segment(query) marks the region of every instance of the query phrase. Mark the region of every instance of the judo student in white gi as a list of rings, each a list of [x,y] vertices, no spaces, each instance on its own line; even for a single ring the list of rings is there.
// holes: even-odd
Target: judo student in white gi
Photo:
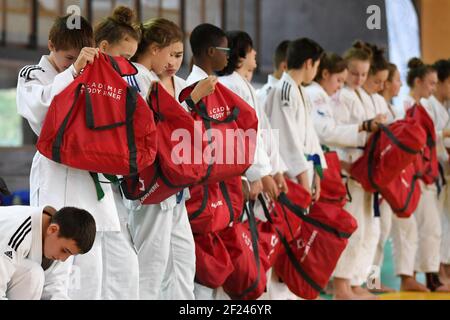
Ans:
[[[321,143],[339,152],[340,148],[355,148],[364,146],[368,133],[377,131],[379,128],[376,124],[383,120],[384,116],[376,116],[372,126],[368,128],[366,120],[361,120],[355,123],[342,123],[337,120],[337,115],[341,112],[345,112],[344,108],[340,106],[337,100],[338,95],[336,94],[343,86],[348,74],[347,65],[347,61],[338,55],[333,53],[328,53],[322,58],[318,73],[314,82],[305,89],[310,97],[313,106],[313,110],[312,114],[315,128]]]
[[[170,197],[157,205],[138,205],[133,207],[130,217],[130,224],[133,241],[138,252],[140,275],[140,299],[161,299],[165,300],[180,299],[194,299],[195,255],[195,245],[186,210],[185,201],[189,195],[188,191],[184,191]],[[142,37],[136,54],[133,59],[139,72],[136,76],[129,77],[128,82],[136,86],[144,98],[148,97],[152,82],[160,81],[159,74],[164,80],[168,89],[175,97],[179,92],[184,84],[181,80],[172,78],[172,88],[167,82],[167,76],[172,77],[180,58],[184,36],[179,27],[171,21],[161,18],[146,21],[141,27]],[[196,102],[213,91],[217,79],[208,79],[198,84],[190,96]]]
[[[342,111],[338,107],[336,94],[343,86],[348,73],[346,60],[334,53],[326,53],[322,58],[315,81],[306,87],[306,91],[310,98],[313,107],[312,116],[316,132],[321,143],[333,149],[341,147],[356,147],[363,146],[366,140],[368,128],[364,128],[364,122],[352,124],[343,124],[337,121],[337,114]],[[373,130],[378,129],[374,125]]]
[[[250,36],[246,32],[240,31],[227,32],[228,43],[230,48],[230,54],[227,66],[220,73],[219,82],[226,86],[254,108],[257,114],[259,123],[259,129],[261,133],[261,144],[268,158],[271,169],[270,174],[261,178],[263,186],[263,192],[272,200],[276,200],[281,191],[287,193],[288,190],[284,176],[287,169],[279,153],[279,142],[275,133],[271,126],[269,121],[252,85],[245,77],[246,70],[256,69],[256,52],[253,47],[253,42]],[[268,273],[268,279],[267,292],[260,299],[296,299],[296,296],[288,289],[286,285],[280,282],[278,276],[272,274],[272,269]],[[259,202],[256,202],[255,213],[259,212],[257,207]],[[257,218],[265,219],[263,215]]]
[[[389,63],[388,66],[388,78],[384,84],[384,88],[380,93],[383,97],[386,102],[388,110],[390,114],[388,118],[391,118],[395,120],[402,118],[399,112],[392,103],[393,98],[397,97],[403,84],[401,78],[400,72],[395,64]]]
[[[309,98],[302,84],[311,83],[316,75],[324,51],[315,41],[305,38],[290,41],[287,52],[287,71],[283,73],[282,77],[269,93],[264,106],[272,128],[279,131],[280,154],[287,167],[287,176],[310,192],[315,202],[320,198],[320,177],[317,171],[320,165],[321,169],[327,168],[325,159],[312,120],[312,106]],[[280,284],[274,273],[268,286],[273,292],[272,298],[284,297],[286,299],[292,299],[286,287]],[[312,159],[316,159],[316,163],[313,163]]]
[[[438,196],[436,185],[426,185],[420,180],[422,194],[417,208],[412,217],[408,219],[398,219],[394,217],[392,229],[393,243],[393,252],[394,256],[398,255],[398,263],[395,267],[396,274],[401,277],[401,291],[448,291],[447,287],[440,282],[438,275],[440,264],[441,227]],[[404,102],[405,111],[423,99],[428,99],[435,91],[438,80],[436,71],[431,65],[425,65],[419,58],[412,58],[408,64],[408,70],[407,82],[411,90]],[[426,287],[415,280],[416,272],[426,272],[427,285]],[[448,136],[448,130],[444,130],[437,134],[438,140]],[[437,119],[433,119],[432,113],[428,111],[436,126]]]
[[[218,81],[227,87],[254,108],[257,114],[259,127],[261,133],[261,144],[265,154],[269,158],[270,174],[262,177],[263,190],[272,200],[276,200],[280,192],[287,192],[287,185],[284,177],[284,173],[287,169],[278,152],[279,147],[268,119],[256,95],[255,90],[251,84],[245,77],[246,70],[256,69],[256,51],[254,50],[252,40],[248,34],[242,31],[232,31],[227,33],[228,42],[230,49],[230,54],[227,66],[218,74],[222,75]]]
[[[129,217],[128,210],[124,204],[123,195],[120,188],[118,179],[111,185],[113,192],[115,203],[120,221],[121,231],[112,233],[114,236],[104,249],[108,256],[108,260],[103,266],[103,279],[104,286],[111,294],[111,298],[133,300],[139,299],[139,267],[137,253],[130,234],[128,221]],[[116,8],[111,16],[104,19],[95,26],[94,31],[94,35],[96,46],[104,53],[114,57],[122,57],[129,59],[134,56],[137,50],[141,34],[139,25],[135,21],[135,17],[133,12],[129,7],[120,6]]]
[[[228,63],[229,50],[227,36],[223,30],[211,24],[205,23],[195,27],[190,36],[190,43],[193,56],[191,72],[186,80],[188,86],[205,79],[213,79],[216,84],[218,80],[216,73],[224,69]],[[198,300],[212,300],[217,299],[230,300],[229,296],[224,292],[222,288],[212,289],[195,282],[194,286],[195,290],[195,298]],[[258,194],[262,191],[262,184],[260,180],[254,179],[258,181],[251,183],[252,198],[255,199]]]
[[[284,73],[279,82],[269,94],[265,105],[265,109],[273,129],[279,129],[280,154],[288,169],[287,173],[290,178],[301,185],[312,194],[314,201],[318,200],[320,196],[320,177],[316,169],[320,166],[326,170],[326,162],[312,121],[311,110],[311,103],[302,84],[312,82],[317,72],[323,50],[315,41],[305,38],[290,42],[287,55],[288,71]],[[314,165],[312,158],[320,159]]]
[[[362,287],[369,274],[369,270],[372,265],[379,236],[379,220],[374,217],[373,206],[373,195],[364,191],[360,184],[350,177],[349,170],[350,164],[356,161],[364,152],[360,149],[364,144],[357,147],[348,147],[338,150],[344,173],[348,178],[348,187],[352,200],[348,202],[344,208],[356,218],[359,227],[351,237],[337,264],[334,274],[334,299],[375,299],[375,296]],[[363,124],[363,130],[373,131],[373,126],[385,121],[385,117],[366,107],[361,100],[359,90],[365,82],[370,70],[372,55],[371,49],[363,43],[358,41],[343,55],[349,68],[345,86],[336,95],[339,111],[335,112],[336,120],[339,124]]]
[[[380,114],[384,116],[386,120],[386,124],[392,123],[395,119],[384,99],[379,93],[384,89],[384,85],[389,75],[389,65],[384,56],[384,50],[374,45],[366,44],[372,49],[372,59],[368,77],[363,86],[357,90],[365,108],[372,111],[372,114],[376,115]],[[384,256],[384,247],[386,242],[390,235],[393,215],[392,209],[387,201],[382,200],[379,204],[379,215],[380,233],[378,241],[376,245],[373,260],[373,265],[381,268]],[[372,283],[379,283],[382,285],[377,288],[371,288],[370,291],[374,293],[380,293],[393,292],[395,290],[386,286],[381,283],[381,279],[372,279]],[[380,201],[379,197],[373,201]]]
[[[89,252],[94,242],[96,231],[95,221],[91,214],[84,210],[71,207],[64,207],[58,211],[51,206],[39,207],[17,206],[0,207],[0,300],[33,300],[68,299],[67,292],[67,269],[61,264],[72,255],[81,255]]]
[[[230,50],[227,37],[224,31],[214,25],[208,24],[201,24],[192,31],[190,38],[190,42],[193,54],[193,69],[186,81],[190,85],[202,79],[213,76],[227,66]],[[261,178],[269,175],[271,171],[270,160],[262,147],[261,140],[258,136],[254,162],[246,172],[245,175],[249,182],[250,186],[249,197],[256,200],[257,195],[261,193],[263,189]],[[228,295],[220,288],[216,290],[210,289],[195,282],[195,291],[196,299],[229,299]]]
[[[434,94],[429,99],[422,99],[422,103],[426,106],[435,124],[438,139],[437,144],[438,159],[444,174],[445,184],[441,181],[442,190],[439,196],[439,200],[440,206],[442,231],[441,246],[441,260],[440,280],[444,283],[448,283],[450,279],[450,197],[448,184],[450,183],[450,169],[448,151],[450,147],[450,139],[444,139],[443,135],[450,127],[450,117],[447,109],[444,104],[450,100],[450,60],[440,60],[433,64],[433,66],[437,72],[438,80]]]
[[[261,105],[264,106],[267,96],[270,91],[278,82],[281,78],[284,72],[287,71],[287,59],[286,61],[287,49],[289,44],[289,40],[285,40],[280,42],[276,48],[273,57],[273,66],[274,68],[273,73],[268,75],[268,79],[266,84],[262,87],[256,91],[256,93]]]
[[[67,206],[75,206],[92,212],[96,222],[97,234],[92,250],[87,254],[69,259],[66,263],[72,270],[73,276],[80,277],[80,284],[69,287],[69,297],[73,299],[86,299],[90,300],[120,298],[109,291],[103,280],[103,263],[108,260],[107,251],[104,251],[105,247],[120,230],[120,223],[115,205],[111,186],[103,185],[104,197],[97,195],[95,182],[89,172],[68,167],[48,159],[37,152],[33,160],[30,176],[30,189],[31,197],[30,201],[32,206],[42,206],[50,203],[57,209]],[[89,23],[82,17],[68,16],[56,18],[50,32],[48,46],[51,53],[42,57],[38,65],[25,67],[19,72],[17,90],[17,108],[20,115],[27,119],[35,134],[39,135],[48,109],[54,97],[68,86],[82,71],[88,63],[92,63],[98,55],[98,49],[94,48],[93,30]],[[68,19],[80,20],[80,28],[67,28]],[[101,180],[105,179],[103,175],[99,175]]]

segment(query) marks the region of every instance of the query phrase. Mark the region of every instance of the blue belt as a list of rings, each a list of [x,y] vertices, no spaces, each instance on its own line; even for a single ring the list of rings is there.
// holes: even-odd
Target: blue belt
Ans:
[[[314,168],[315,172],[317,172],[321,179],[323,178],[323,170],[320,157],[318,154],[313,154],[311,155],[309,154],[304,155],[306,156],[307,161],[312,161],[313,163]]]

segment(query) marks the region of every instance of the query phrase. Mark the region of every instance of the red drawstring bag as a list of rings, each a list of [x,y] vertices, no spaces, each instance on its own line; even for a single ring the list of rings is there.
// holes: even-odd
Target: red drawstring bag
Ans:
[[[362,187],[369,192],[375,192],[378,188],[386,186],[395,178],[411,163],[416,160],[416,155],[421,152],[426,142],[426,133],[416,121],[410,120],[399,120],[388,126],[380,126],[380,130],[375,133],[370,137],[363,155],[352,165],[351,172],[351,176],[361,183]]]
[[[417,104],[406,111],[405,119],[412,119],[426,132],[426,144],[421,157],[416,165],[421,175],[421,179],[427,184],[433,184],[439,179],[439,168],[437,156],[436,143],[436,135],[434,123],[426,110],[423,106]]]
[[[185,202],[193,234],[202,234],[219,231],[224,229],[234,222],[239,220],[244,206],[244,198],[242,189],[241,176],[230,178],[225,181],[202,185],[197,185],[190,188],[191,198]]]
[[[311,204],[312,200],[310,193],[300,184],[296,183],[289,179],[286,179],[288,190],[288,194],[282,193],[279,195],[278,200],[275,204],[275,211],[281,215],[286,223],[284,223],[284,230],[281,230],[288,240],[291,241],[296,232],[302,222],[302,217],[296,214],[298,212],[302,212],[306,213],[308,209]],[[292,206],[292,208],[287,208],[287,206]],[[295,207],[295,210],[292,209]]]
[[[234,268],[233,272],[230,274],[223,285],[224,291],[229,295],[231,299],[240,300],[254,300],[260,297],[264,293],[267,282],[265,267],[268,263],[261,247],[258,242],[258,234],[256,229],[255,218],[251,209],[246,208],[248,219],[249,229],[243,224],[234,224],[233,226],[219,232],[219,235],[223,241],[231,258]]]
[[[134,174],[151,164],[155,160],[157,144],[156,128],[153,119],[153,114],[146,103],[137,93],[135,89],[131,87],[123,80],[122,76],[136,72],[129,62],[119,57],[113,58],[101,53],[92,64],[88,65],[82,74],[73,81],[70,85],[54,98],[48,110],[40,136],[36,147],[42,155],[52,160],[74,168],[113,175],[125,175]]]
[[[141,199],[142,204],[157,204],[187,187],[200,182],[207,174],[208,165],[200,159],[195,159],[197,154],[202,154],[202,148],[206,143],[196,145],[192,139],[202,134],[201,129],[196,126],[192,117],[157,81],[153,86],[147,102],[154,112],[158,138],[158,151],[155,163],[145,168],[136,175],[125,176],[121,184],[125,197],[132,200]]]
[[[286,228],[284,219],[282,215],[275,210],[275,206],[272,202],[269,206],[264,198],[261,194],[257,197],[261,206],[265,220],[263,220],[256,218],[256,221],[258,233],[258,241],[263,250],[263,252],[267,258],[268,264],[264,266],[266,271],[270,269],[274,264],[276,260],[281,247],[281,244],[277,230],[285,230]]]
[[[204,137],[207,137],[208,147],[203,153],[205,162],[213,165],[204,180],[208,183],[223,181],[230,177],[243,175],[253,162],[256,144],[256,140],[258,127],[258,119],[255,110],[237,95],[219,83],[215,87],[214,93],[203,98],[196,106],[190,98],[190,95],[196,84],[186,88],[181,92],[179,98],[180,102],[185,101],[191,109],[194,120],[202,122],[202,132]]]
[[[195,281],[200,284],[208,287],[214,289],[221,287],[234,269],[233,264],[226,248],[221,238],[215,233],[206,233],[208,234],[194,235],[196,259],[196,272]]]
[[[339,158],[336,152],[332,151],[329,151],[324,153],[327,165],[327,169],[325,169],[323,173],[323,177],[321,180],[321,186],[320,197],[319,201],[333,203],[339,205],[340,207],[344,207],[347,200],[347,189],[342,179],[341,174],[341,168]]]
[[[386,186],[379,189],[379,191],[385,201],[387,201],[395,214],[401,218],[408,218],[413,214],[417,207],[421,196],[421,189],[419,184],[420,174],[418,174],[414,162],[402,171],[400,175],[394,179],[391,183]]]
[[[275,271],[282,280],[294,294],[305,299],[315,299],[327,284],[343,251],[347,245],[348,239],[357,228],[357,222],[348,212],[336,205],[327,203],[317,202],[312,206],[308,215],[300,211],[295,214],[301,216],[303,221],[296,233],[293,241],[289,242],[284,236],[279,235],[285,251],[281,250],[274,265]],[[291,205],[289,209],[293,209]]]

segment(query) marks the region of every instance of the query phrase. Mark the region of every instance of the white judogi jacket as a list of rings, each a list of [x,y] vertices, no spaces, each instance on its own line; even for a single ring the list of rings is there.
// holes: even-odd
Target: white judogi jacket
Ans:
[[[437,149],[438,157],[441,162],[447,162],[449,158],[447,153],[446,148],[450,148],[450,138],[443,139],[443,129],[450,128],[450,116],[448,110],[434,95],[427,99],[421,99],[422,104],[428,112],[434,123],[436,132],[436,145]]]
[[[89,211],[96,221],[97,231],[120,231],[120,224],[110,184],[102,184],[105,195],[102,200],[98,201],[94,182],[89,172],[68,167],[48,159],[37,152],[33,159],[30,177],[31,205],[36,206],[50,205],[58,209],[67,206],[75,206]],[[17,90],[17,112],[28,121],[35,134],[39,135],[49,107],[54,97],[66,88],[74,79],[74,71],[73,66],[59,74],[50,62],[48,56],[43,56],[37,66],[26,66],[19,72]],[[100,180],[107,181],[101,174]]]
[[[336,107],[339,111],[335,113],[335,118],[339,124],[359,124],[374,117],[375,113],[372,108],[364,106],[359,92],[348,87],[344,87],[335,94],[337,106]],[[363,150],[359,148],[349,147],[338,149],[339,158],[343,161],[350,163],[354,162],[363,155]],[[365,141],[361,136],[362,147],[366,144],[369,135],[365,132]]]
[[[313,162],[306,159],[306,155],[319,155],[322,167],[326,170],[327,166],[314,126],[311,113],[312,109],[310,100],[305,90],[302,86],[298,86],[288,73],[284,73],[279,83],[270,92],[264,109],[266,112],[273,128],[279,130],[280,142],[280,152],[282,157],[288,168],[288,174],[292,179],[307,170],[311,184],[313,173]]]
[[[258,119],[258,125],[260,133],[260,140],[266,153],[262,158],[265,162],[266,157],[269,161],[266,165],[271,167],[270,175],[274,175],[288,170],[279,153],[279,141],[278,141],[274,131],[271,126],[268,118],[262,106],[257,97],[256,92],[252,85],[244,78],[234,71],[231,75],[220,77],[219,81],[239,96],[251,106],[255,109]]]
[[[305,89],[310,98],[313,107],[312,116],[316,132],[321,142],[322,143],[330,147],[363,147],[367,138],[367,132],[359,132],[359,124],[341,124],[337,122],[335,114],[341,112],[338,104],[335,100],[335,97],[330,97],[327,93],[317,82],[314,82]]]
[[[260,89],[256,90],[256,94],[259,101],[262,107],[264,107],[267,97],[270,92],[276,85],[280,80],[275,78],[273,75],[268,75],[268,79],[266,84],[262,87]]]
[[[7,285],[17,268],[26,258],[41,265],[43,253],[42,242],[42,214],[44,207],[11,206],[9,207],[0,207],[0,300],[6,299],[6,295]],[[63,262],[58,261],[54,261],[49,268],[44,271],[45,280],[42,299],[68,299],[66,290],[68,277],[67,268],[63,268]]]
[[[388,116],[388,123],[392,122],[393,118],[391,113],[383,97],[378,94],[369,94],[364,88],[358,88],[357,91],[363,103],[363,105],[367,108],[368,112],[371,116],[371,118],[375,117],[376,115],[381,114]]]
[[[246,172],[245,175],[251,182],[256,181],[270,174],[272,170],[270,166],[270,162],[265,151],[259,141],[260,141],[259,134],[258,134],[256,147],[255,151],[254,162]],[[193,68],[190,74],[186,80],[186,84],[189,86],[195,83],[208,77],[208,75],[206,72],[196,65],[193,65]]]

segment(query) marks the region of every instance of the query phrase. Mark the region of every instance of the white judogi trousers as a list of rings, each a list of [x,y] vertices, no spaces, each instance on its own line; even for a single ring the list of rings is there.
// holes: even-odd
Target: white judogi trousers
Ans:
[[[437,195],[437,188],[433,185],[428,186],[420,182],[422,193],[417,209],[410,218],[404,219],[394,217],[393,222],[392,234],[393,238],[393,252],[396,274],[401,275],[413,276],[415,272],[438,272],[440,263],[441,227],[441,218],[439,201]]]
[[[439,198],[440,202],[441,222],[442,227],[441,250],[441,263],[446,264],[450,264],[450,184],[450,164],[445,167],[446,173],[445,179],[446,177],[447,184],[443,187],[442,192]]]
[[[389,204],[386,200],[383,200],[380,205],[380,235],[375,255],[374,261],[374,265],[380,267],[382,266],[384,258],[384,253],[385,245],[389,238],[391,233],[392,226],[393,212]]]
[[[95,241],[93,247],[88,253],[74,257],[71,276],[71,286],[69,289],[69,295],[72,299],[79,300],[135,300],[139,298],[139,272],[136,254],[132,249],[128,241],[121,232],[97,232]]]
[[[162,205],[145,205],[130,214],[130,224],[133,241],[138,253],[140,281],[140,298],[148,300],[160,299],[165,300],[194,300],[195,254],[195,244],[184,201],[179,204],[162,209]]]
[[[40,300],[42,295],[45,280],[44,271],[41,266],[37,263],[33,261],[28,259],[24,259],[13,274],[9,283],[8,284],[6,294],[7,299],[12,300]]]
[[[374,217],[373,206],[373,195],[364,191],[360,184],[353,179],[349,179],[348,187],[353,201],[347,203],[344,209],[350,213],[357,220],[358,228],[349,239],[347,247],[343,252],[338,262],[334,273],[334,277],[351,280],[351,286],[360,286],[367,281],[374,259],[380,233],[380,223],[378,217]]]
[[[207,287],[197,283],[195,283],[194,286],[195,300],[231,300],[231,299],[228,295],[223,289],[222,287],[221,287],[214,289]]]
[[[97,232],[95,241],[93,247],[87,254],[75,256],[72,268],[71,279],[71,285],[69,289],[69,295],[72,299],[81,300],[135,300],[139,299],[139,267],[137,253],[132,242],[128,224],[129,215],[121,196],[118,187],[113,186],[113,195],[120,221],[121,231],[109,231]]]

